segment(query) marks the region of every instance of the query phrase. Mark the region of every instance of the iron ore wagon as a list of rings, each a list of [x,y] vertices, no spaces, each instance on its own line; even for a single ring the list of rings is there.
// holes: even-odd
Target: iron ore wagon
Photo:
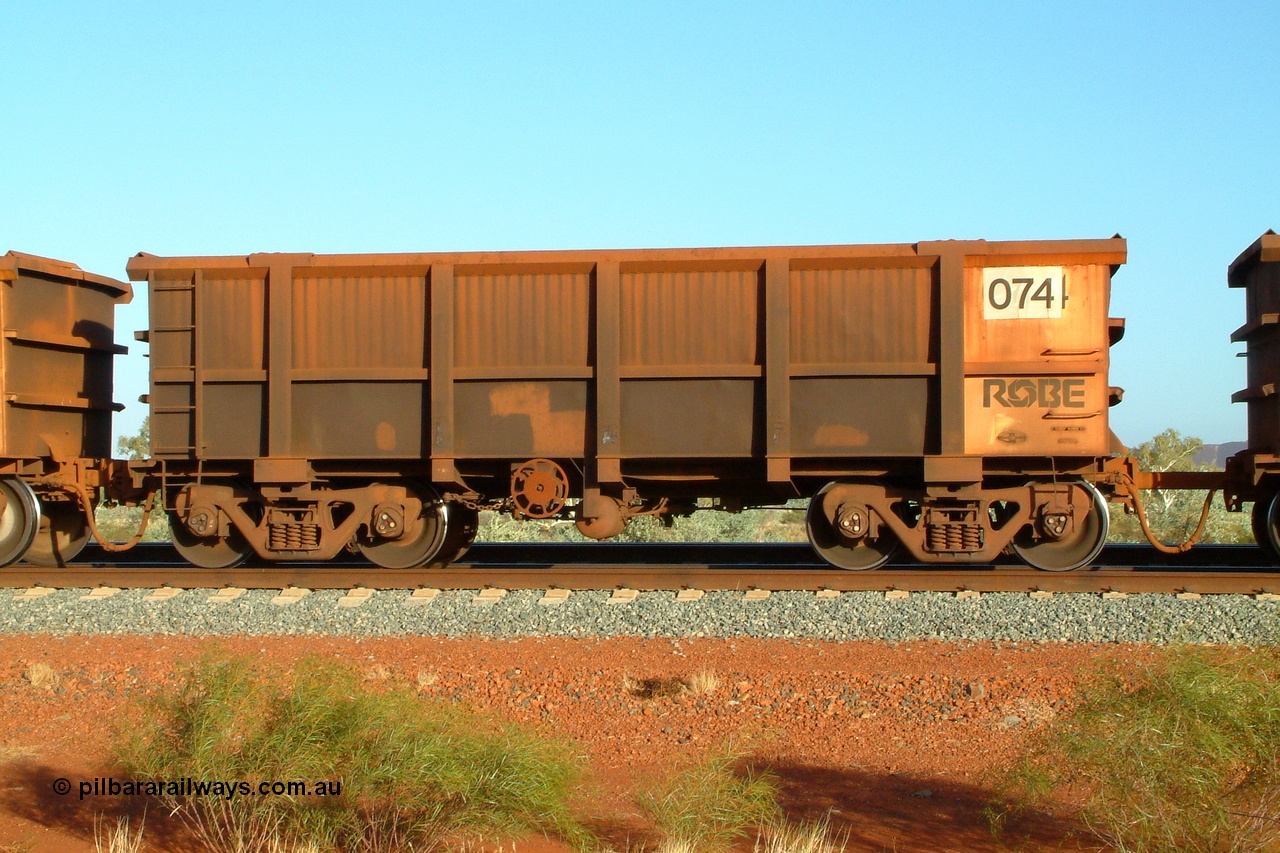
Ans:
[[[1246,289],[1246,323],[1232,334],[1231,341],[1246,343],[1247,388],[1233,395],[1232,401],[1247,403],[1248,447],[1228,462],[1228,503],[1253,500],[1252,526],[1256,541],[1274,557],[1280,555],[1280,453],[1280,236],[1269,230],[1237,257],[1228,270],[1228,285]]]
[[[129,284],[85,272],[71,264],[11,251],[0,258],[0,395],[0,567],[22,559],[41,566],[62,565],[86,545],[100,488],[127,482],[125,466],[111,462],[111,414],[123,407],[113,402],[113,356],[127,351],[114,343],[114,311],[116,304],[129,302],[133,296]]]
[[[1108,316],[1110,278],[1126,257],[1126,243],[1119,239],[1031,242],[955,241],[884,245],[720,249],[353,255],[265,254],[229,257],[133,257],[128,278],[146,283],[150,298],[151,414],[153,449],[150,487],[162,489],[178,549],[191,563],[212,568],[232,566],[253,553],[270,560],[324,560],[352,544],[378,566],[400,568],[449,562],[470,545],[482,507],[508,511],[518,518],[572,518],[587,537],[609,539],[639,515],[682,514],[707,503],[730,510],[811,497],[807,528],[816,552],[837,567],[862,570],[882,564],[901,547],[927,563],[986,563],[1008,548],[1043,570],[1076,569],[1095,557],[1107,536],[1106,496],[1118,487],[1108,409],[1121,395],[1108,382],[1109,351],[1124,325]]]

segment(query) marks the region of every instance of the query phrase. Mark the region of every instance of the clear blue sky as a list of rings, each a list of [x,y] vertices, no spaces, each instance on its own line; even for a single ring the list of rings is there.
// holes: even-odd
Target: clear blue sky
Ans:
[[[1128,389],[1112,428],[1133,444],[1169,426],[1216,443],[1245,437],[1244,407],[1228,400],[1244,383],[1243,363],[1227,336],[1243,322],[1243,299],[1224,285],[1226,264],[1267,228],[1280,228],[1280,6],[1272,3],[546,3],[6,3],[0,57],[0,246],[71,260],[88,270],[123,278],[125,260],[138,251],[166,254],[458,250],[888,242],[957,238],[1024,239],[1128,237],[1131,261],[1114,279],[1113,314],[1128,318],[1128,335],[1113,351],[1113,382]],[[147,362],[132,354],[118,371],[118,433],[137,430]],[[147,324],[141,298],[117,317],[122,343]]]

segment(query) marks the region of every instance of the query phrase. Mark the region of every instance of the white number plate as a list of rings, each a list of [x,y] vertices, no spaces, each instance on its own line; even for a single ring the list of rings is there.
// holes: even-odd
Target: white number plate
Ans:
[[[1063,267],[1019,267],[1015,268],[985,268],[982,277],[984,319],[1060,319],[1067,297]]]

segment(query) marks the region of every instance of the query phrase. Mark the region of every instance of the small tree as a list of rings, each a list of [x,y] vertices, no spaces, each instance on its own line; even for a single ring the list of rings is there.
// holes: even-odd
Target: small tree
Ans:
[[[143,420],[138,433],[132,436],[121,436],[117,443],[117,453],[124,458],[134,460],[145,459],[151,457],[150,416],[146,415]]]
[[[1199,522],[1207,492],[1194,490],[1143,490],[1142,497],[1151,531],[1165,543],[1181,543],[1192,534]],[[1143,470],[1153,472],[1221,470],[1212,465],[1193,461],[1205,444],[1200,438],[1183,435],[1174,429],[1168,429],[1130,450]],[[1200,542],[1247,543],[1253,541],[1247,514],[1227,512],[1220,496],[1215,496]],[[1125,512],[1121,505],[1113,503],[1111,507],[1111,525],[1110,542],[1145,542],[1146,538],[1136,516]]]
[[[126,506],[105,502],[97,507],[95,514],[99,531],[105,539],[115,542],[127,541],[136,533],[142,521],[143,511],[140,506]],[[117,453],[120,457],[132,460],[143,460],[151,457],[150,420],[149,415],[142,420],[138,433],[132,436],[121,436],[117,442]],[[167,516],[157,497],[157,504],[149,519],[143,542],[168,541],[172,538]]]

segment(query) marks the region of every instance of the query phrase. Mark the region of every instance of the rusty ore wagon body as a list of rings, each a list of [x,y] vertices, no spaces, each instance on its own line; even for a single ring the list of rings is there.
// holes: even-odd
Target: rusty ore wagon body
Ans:
[[[1275,555],[1280,554],[1280,501],[1276,496],[1280,489],[1280,236],[1269,230],[1237,257],[1228,270],[1228,285],[1246,289],[1246,323],[1232,334],[1231,341],[1246,343],[1247,387],[1232,396],[1232,401],[1247,403],[1248,447],[1229,461],[1228,470],[1233,488],[1229,488],[1229,502],[1253,501],[1253,532],[1258,543]]]
[[[127,283],[84,272],[72,264],[9,251],[0,260],[0,394],[0,566],[22,558],[41,565],[60,565],[80,550],[90,537],[83,505],[96,502],[96,488],[107,484],[116,468],[109,463],[112,413],[123,407],[113,402],[113,355],[127,351],[114,343],[114,306],[130,301],[133,292]]]
[[[360,255],[265,254],[228,257],[133,257],[128,277],[147,283],[150,297],[151,417],[155,477],[163,484],[179,550],[198,565],[229,566],[253,552],[270,559],[326,559],[353,542],[376,563],[390,568],[447,562],[468,547],[480,508],[502,509],[524,518],[572,517],[587,536],[608,539],[636,515],[688,512],[698,499],[729,509],[811,496],[810,539],[826,560],[848,569],[878,566],[901,544],[921,561],[986,562],[1008,546],[1042,569],[1069,569],[1090,561],[1106,536],[1106,462],[1115,450],[1107,413],[1120,394],[1108,384],[1109,349],[1124,327],[1108,317],[1110,276],[1126,258],[1125,241],[1111,240],[1024,242],[955,241],[888,245],[707,249]]]

